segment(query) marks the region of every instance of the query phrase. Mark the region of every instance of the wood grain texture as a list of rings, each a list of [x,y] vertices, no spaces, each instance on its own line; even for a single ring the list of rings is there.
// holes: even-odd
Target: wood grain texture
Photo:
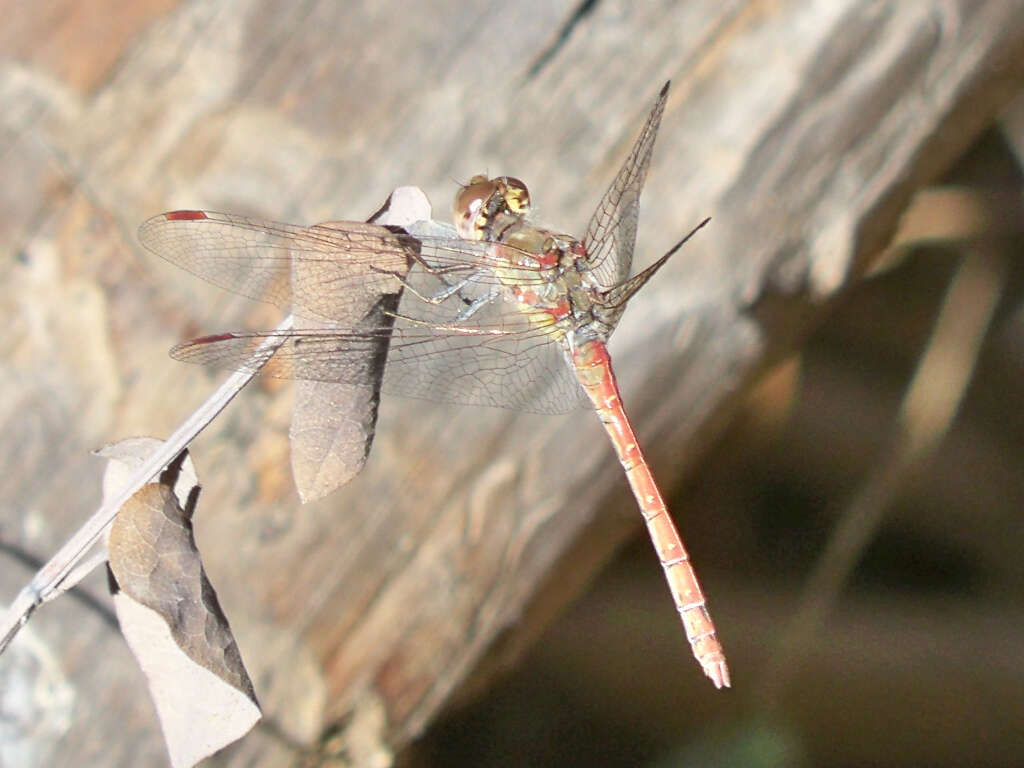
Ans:
[[[89,449],[132,434],[165,435],[213,387],[213,377],[167,359],[170,344],[201,332],[274,326],[274,311],[218,292],[140,251],[133,230],[145,217],[167,209],[203,207],[303,223],[366,216],[400,183],[423,186],[443,219],[457,181],[480,171],[515,174],[529,183],[542,220],[578,232],[621,161],[662,82],[674,81],[643,200],[636,264],[644,267],[706,214],[714,220],[632,303],[612,344],[627,406],[662,484],[679,484],[729,415],[732,402],[768,363],[787,350],[886,244],[912,191],[946,167],[1022,85],[1024,20],[1019,2],[600,2],[578,17],[571,3],[355,4],[226,0],[214,3],[146,4],[126,34],[41,58],[8,41],[0,65],[0,240],[4,333],[0,346],[4,545],[45,559],[98,501],[100,466]],[[362,475],[341,492],[301,508],[288,477],[288,391],[267,380],[251,388],[193,448],[204,490],[196,523],[199,544],[271,723],[298,744],[310,744],[328,724],[340,723],[338,741],[357,764],[395,752],[426,727],[476,671],[475,686],[518,650],[640,522],[596,419],[586,412],[554,418],[390,399],[384,403],[374,451]],[[45,739],[24,738],[24,764],[162,765],[162,747],[141,677],[108,621],[67,598],[40,613],[4,660],[60,657],[60,699],[24,702],[52,730]],[[257,732],[221,764],[278,765],[287,748]],[[72,5],[52,2],[46,11],[13,7],[25,34],[62,41],[45,19],[69,17]],[[2,589],[13,596],[29,572],[4,559]],[[698,569],[716,555],[690,547]],[[689,664],[681,631],[677,664]],[[704,582],[714,616],[716,584]],[[693,664],[691,685],[706,685]]]

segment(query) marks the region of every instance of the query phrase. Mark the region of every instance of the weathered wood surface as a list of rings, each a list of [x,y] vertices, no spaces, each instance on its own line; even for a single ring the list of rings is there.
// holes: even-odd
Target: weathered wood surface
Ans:
[[[626,401],[658,475],[667,486],[681,482],[756,372],[795,342],[841,287],[857,278],[885,244],[911,192],[946,166],[1019,87],[1024,67],[1024,14],[1014,2],[598,3],[577,18],[571,4],[436,5],[237,2],[92,7],[54,3],[7,8],[0,79],[2,303],[3,538],[5,546],[45,559],[83,520],[99,499],[100,466],[88,449],[127,435],[167,433],[213,386],[214,378],[166,358],[171,343],[199,332],[274,325],[272,309],[222,294],[140,251],[133,229],[152,213],[179,207],[205,207],[298,222],[366,217],[397,184],[421,185],[444,219],[456,180],[486,169],[527,179],[544,220],[580,231],[664,80],[674,81],[643,202],[637,262],[645,265],[705,214],[713,223],[635,299],[613,341]],[[269,720],[296,745],[309,744],[329,723],[342,723],[339,742],[357,764],[388,755],[419,733],[472,675],[522,645],[636,525],[634,507],[595,418],[583,412],[558,419],[388,399],[368,468],[350,487],[316,504],[300,508],[287,472],[288,389],[269,381],[253,386],[193,448],[205,490],[197,528],[211,578],[232,621]],[[22,690],[17,764],[160,765],[164,754],[144,685],[105,614],[66,598],[39,613],[2,661],[5,691]],[[223,764],[279,765],[297,748],[257,729]],[[14,595],[30,571],[9,556],[0,571],[4,594]],[[680,634],[674,664],[692,665],[691,685],[705,686]],[[35,675],[50,682],[47,696],[23,688]],[[695,563],[715,565],[715,552],[694,549]],[[724,642],[750,628],[722,626]],[[716,583],[705,580],[715,614]],[[103,600],[98,578],[88,591]]]

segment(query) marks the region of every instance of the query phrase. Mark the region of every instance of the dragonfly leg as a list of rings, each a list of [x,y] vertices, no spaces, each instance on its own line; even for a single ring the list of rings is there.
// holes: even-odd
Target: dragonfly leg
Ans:
[[[466,267],[461,265],[444,268],[432,268],[428,265],[421,262],[427,272],[438,279],[445,287],[433,295],[427,295],[419,291],[399,272],[370,267],[373,271],[392,276],[408,291],[424,302],[435,306],[441,304],[452,296],[458,293],[468,285],[476,281],[482,274],[480,270],[475,270],[468,276],[452,281],[448,274],[460,271],[465,271]],[[463,303],[470,305],[475,301],[464,296],[459,296]]]
[[[488,292],[471,301],[455,318],[456,323],[466,320],[476,313],[479,309],[493,300],[500,294],[500,290],[496,287],[492,287]],[[468,301],[464,296],[462,301]]]
[[[492,287],[488,292],[472,300],[463,296],[459,298],[466,304],[465,308],[453,317],[451,322],[457,324],[471,317],[484,306],[500,295],[500,289]],[[460,284],[445,291],[432,298],[423,296],[410,286],[406,286],[413,294],[430,304],[439,304],[464,286]],[[428,325],[424,321],[404,316],[397,313],[387,313],[397,319],[420,325]],[[436,328],[445,328],[450,326],[435,325]],[[468,283],[472,279],[468,279],[463,283]]]
[[[449,283],[444,276],[438,276],[438,279],[448,287],[430,297],[423,299],[431,304],[437,305],[442,303],[453,295],[460,292],[470,284],[474,282],[480,277],[481,273],[478,271],[469,276],[461,279],[453,283]],[[460,299],[466,304],[470,304],[474,301],[466,297],[460,295]],[[419,294],[414,291],[412,292],[419,296]]]

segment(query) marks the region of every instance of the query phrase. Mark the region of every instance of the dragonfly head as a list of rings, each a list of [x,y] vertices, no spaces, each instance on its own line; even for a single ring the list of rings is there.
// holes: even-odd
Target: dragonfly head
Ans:
[[[475,175],[457,192],[454,203],[454,217],[456,229],[461,237],[474,240],[488,239],[490,231],[495,219],[500,215],[523,216],[530,207],[529,193],[525,184],[517,178],[505,176],[490,179],[483,175]]]

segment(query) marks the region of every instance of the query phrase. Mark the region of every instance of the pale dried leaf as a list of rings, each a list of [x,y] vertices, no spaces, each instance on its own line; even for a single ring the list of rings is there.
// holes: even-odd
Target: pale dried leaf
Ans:
[[[115,603],[123,632],[148,681],[174,767],[188,766],[243,736],[261,716],[253,689],[227,622],[203,570],[194,541],[190,518],[166,485],[150,484],[141,489],[120,511],[109,537],[110,569],[117,588]]]
[[[245,735],[260,718],[261,713],[254,699],[185,655],[175,641],[163,616],[119,591],[114,597],[115,608],[126,640],[146,676],[161,724],[171,762],[175,768],[191,766]]]
[[[121,440],[102,447],[93,453],[99,457],[108,459],[108,464],[103,477],[103,497],[105,501],[116,494],[147,459],[156,451],[163,441],[155,437],[141,436]],[[173,487],[180,505],[185,506],[191,489],[198,484],[197,474],[193,463],[186,450],[184,458],[174,463],[179,467],[177,481]]]

